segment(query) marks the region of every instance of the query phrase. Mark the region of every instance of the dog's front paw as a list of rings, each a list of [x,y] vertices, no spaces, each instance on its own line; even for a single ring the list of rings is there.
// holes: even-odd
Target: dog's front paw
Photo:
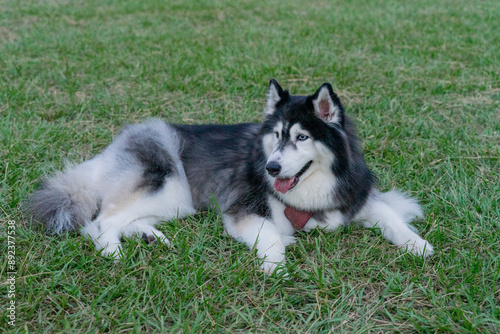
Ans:
[[[426,258],[430,257],[434,254],[434,250],[432,245],[428,242],[422,238],[418,238],[420,239],[408,241],[407,243],[401,246],[401,249],[411,253],[416,256],[422,256]]]
[[[270,275],[274,274],[280,277],[284,277],[284,278],[288,277],[288,275],[284,261],[282,262],[278,262],[278,263],[265,260],[264,261],[261,266],[261,267],[266,274]]]
[[[296,242],[296,238],[293,236],[282,236],[282,241],[285,247],[295,243]]]
[[[169,240],[161,233],[162,234],[152,234],[142,233],[141,238],[144,240],[146,244],[150,245],[158,243],[161,243],[166,245],[170,248],[171,244]]]
[[[286,275],[286,267],[285,262],[286,264],[284,253],[274,248],[269,248],[265,254],[259,254],[259,257],[263,259],[262,264],[261,262],[261,267],[266,274],[270,275],[275,274],[279,276]]]

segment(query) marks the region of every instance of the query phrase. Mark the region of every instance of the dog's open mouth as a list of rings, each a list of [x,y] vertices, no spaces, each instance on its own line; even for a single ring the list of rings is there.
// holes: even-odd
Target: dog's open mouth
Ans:
[[[275,190],[284,194],[295,187],[298,184],[300,176],[302,176],[308,169],[311,165],[313,161],[309,161],[296,175],[290,178],[276,178],[276,179],[274,183],[274,186]]]

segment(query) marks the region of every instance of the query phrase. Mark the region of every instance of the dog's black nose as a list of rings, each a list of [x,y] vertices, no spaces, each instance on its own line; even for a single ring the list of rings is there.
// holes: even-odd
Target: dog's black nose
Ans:
[[[280,175],[279,174],[281,170],[281,165],[273,160],[266,165],[266,169],[270,175],[274,177],[278,175]]]

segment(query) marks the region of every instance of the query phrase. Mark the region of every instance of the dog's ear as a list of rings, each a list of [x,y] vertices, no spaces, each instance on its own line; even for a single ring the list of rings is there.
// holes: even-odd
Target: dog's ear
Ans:
[[[314,109],[316,115],[325,122],[328,123],[337,124],[343,126],[344,122],[344,110],[342,105],[338,97],[334,92],[332,86],[328,83],[324,83],[316,92],[312,97],[312,102]]]
[[[282,88],[275,79],[271,79],[269,83],[269,88],[267,94],[267,106],[265,112],[266,115],[270,115],[274,113],[277,105],[283,98],[284,93]]]

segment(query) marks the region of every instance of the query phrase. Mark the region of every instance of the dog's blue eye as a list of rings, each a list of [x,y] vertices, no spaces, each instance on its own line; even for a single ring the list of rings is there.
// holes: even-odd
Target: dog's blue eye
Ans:
[[[308,136],[303,134],[299,134],[297,137],[297,140],[300,141],[304,141],[309,138]]]
[[[275,133],[274,131],[276,138],[279,138],[279,132],[276,131]]]

